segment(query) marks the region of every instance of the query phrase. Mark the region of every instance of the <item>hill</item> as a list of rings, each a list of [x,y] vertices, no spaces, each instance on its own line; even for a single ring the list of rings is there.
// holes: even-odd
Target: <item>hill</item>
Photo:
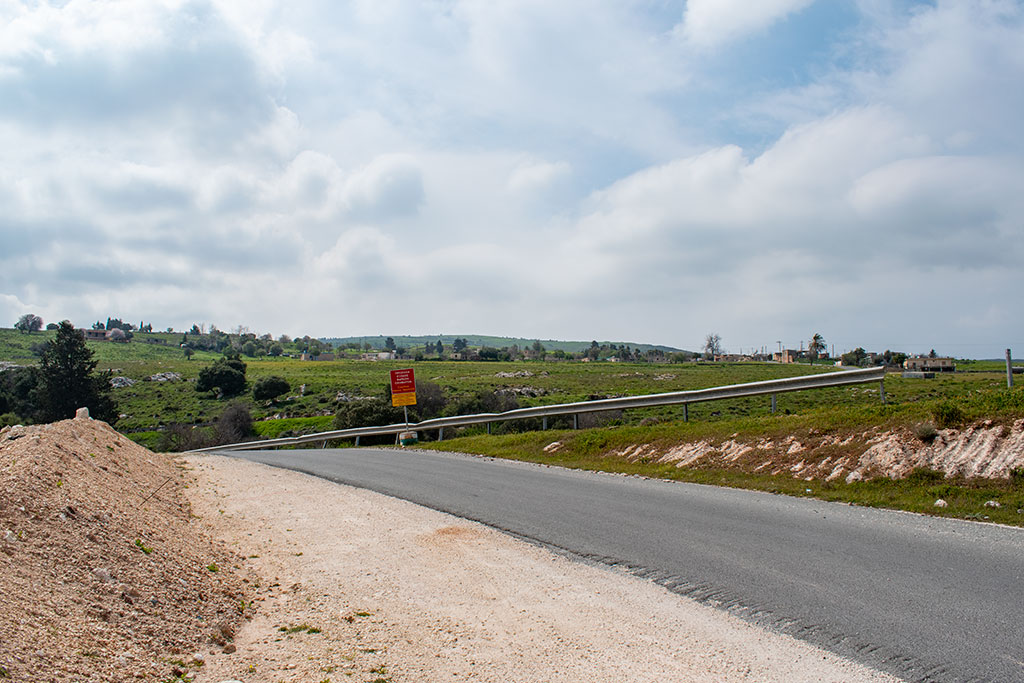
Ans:
[[[438,335],[390,335],[396,345],[411,348],[429,343],[435,344],[439,339],[445,347],[451,346],[457,338],[465,340],[470,347],[484,347],[502,348],[516,345],[522,348],[528,348],[538,341],[549,351],[559,350],[576,353],[586,350],[592,345],[593,341],[570,341],[546,339],[507,337],[469,334],[461,335],[440,334]],[[384,348],[387,335],[361,336],[320,338],[320,340],[335,346],[356,343],[362,345],[369,343],[372,348]],[[615,346],[625,346],[645,352],[652,349],[670,353],[684,350],[669,346],[631,342],[594,340],[600,345]]]

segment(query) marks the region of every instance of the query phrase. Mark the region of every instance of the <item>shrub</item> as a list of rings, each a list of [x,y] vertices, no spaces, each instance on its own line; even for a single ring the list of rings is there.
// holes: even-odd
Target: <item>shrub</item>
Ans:
[[[160,437],[156,449],[163,452],[182,452],[215,445],[214,440],[207,429],[201,428],[195,428],[191,426],[177,423],[173,423],[160,433]]]
[[[913,429],[915,436],[924,443],[931,443],[938,435],[936,428],[931,423],[925,423],[916,424]]]
[[[943,481],[947,478],[944,472],[928,468],[920,467],[922,468],[916,468],[909,473],[905,479],[905,482],[916,485],[933,485]]]
[[[196,385],[196,390],[202,392],[218,389],[223,396],[233,396],[245,392],[246,383],[245,374],[247,365],[239,360],[224,357],[217,360],[211,365],[200,370]]]
[[[272,400],[290,390],[290,385],[284,378],[277,376],[269,376],[257,380],[253,388],[253,397],[257,400]]]
[[[936,423],[939,428],[949,428],[958,426],[964,423],[966,417],[959,405],[950,401],[944,401],[936,406],[932,412]]]
[[[217,421],[216,428],[217,440],[219,444],[226,444],[237,443],[245,440],[253,434],[253,421],[248,406],[238,403],[233,403],[226,408]]]

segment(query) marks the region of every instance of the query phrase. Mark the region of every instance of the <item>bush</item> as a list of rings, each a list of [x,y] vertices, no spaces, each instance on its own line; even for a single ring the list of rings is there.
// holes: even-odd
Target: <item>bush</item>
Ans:
[[[393,407],[390,402],[380,398],[375,398],[364,400],[352,401],[342,404],[339,408],[334,419],[334,429],[341,429],[396,424],[404,421],[404,413],[401,408]],[[362,443],[394,443],[394,438],[393,434],[362,438]]]
[[[223,396],[233,396],[243,393],[246,387],[246,364],[238,360],[224,357],[217,360],[211,365],[200,370],[195,390],[202,392],[218,389]]]
[[[208,429],[202,428],[195,428],[191,426],[177,423],[173,423],[161,432],[157,445],[157,450],[164,452],[182,452],[215,445],[215,441],[211,436]]]
[[[216,431],[218,444],[240,443],[250,437],[253,433],[253,421],[248,406],[238,403],[233,403],[222,413],[216,424]]]
[[[965,422],[966,417],[959,405],[950,401],[944,401],[936,406],[932,411],[936,424],[940,428],[949,428],[959,426]]]
[[[922,423],[915,425],[913,430],[916,437],[925,443],[931,443],[938,435],[936,428],[930,423]]]
[[[272,400],[290,390],[290,385],[285,379],[278,376],[269,376],[256,381],[253,388],[253,397],[257,400]]]

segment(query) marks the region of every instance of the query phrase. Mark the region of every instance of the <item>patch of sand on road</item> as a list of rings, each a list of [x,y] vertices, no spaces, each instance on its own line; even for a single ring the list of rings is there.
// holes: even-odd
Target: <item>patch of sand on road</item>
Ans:
[[[575,562],[486,527],[386,496],[263,465],[217,456],[190,456],[185,459],[197,483],[189,488],[194,509],[212,524],[216,534],[247,558],[247,569],[260,578],[261,598],[254,617],[236,636],[237,653],[211,655],[195,680],[199,683],[235,678],[244,681],[614,681],[889,681],[893,679],[792,638],[769,632],[638,578]]]

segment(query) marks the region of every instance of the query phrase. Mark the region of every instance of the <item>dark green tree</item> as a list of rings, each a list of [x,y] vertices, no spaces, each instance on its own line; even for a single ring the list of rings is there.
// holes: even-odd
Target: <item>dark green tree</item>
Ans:
[[[74,417],[76,410],[81,407],[87,407],[92,417],[114,424],[117,416],[116,405],[111,395],[110,372],[94,374],[97,362],[85,343],[84,335],[67,320],[59,324],[55,339],[47,343],[40,359],[39,370],[39,383],[36,402],[40,419],[48,422]]]
[[[43,322],[42,318],[34,314],[23,314],[15,324],[14,327],[20,331],[30,333],[42,330]]]
[[[390,351],[394,351],[396,348],[396,343],[392,337],[387,337],[385,341],[385,348]]]
[[[270,376],[259,379],[255,383],[253,389],[253,397],[257,400],[272,400],[290,390],[290,385],[284,378],[277,376]]]
[[[246,364],[235,358],[222,357],[218,359],[211,365],[200,370],[196,385],[196,390],[201,392],[212,391],[217,388],[222,396],[233,396],[243,393],[246,387]]]

